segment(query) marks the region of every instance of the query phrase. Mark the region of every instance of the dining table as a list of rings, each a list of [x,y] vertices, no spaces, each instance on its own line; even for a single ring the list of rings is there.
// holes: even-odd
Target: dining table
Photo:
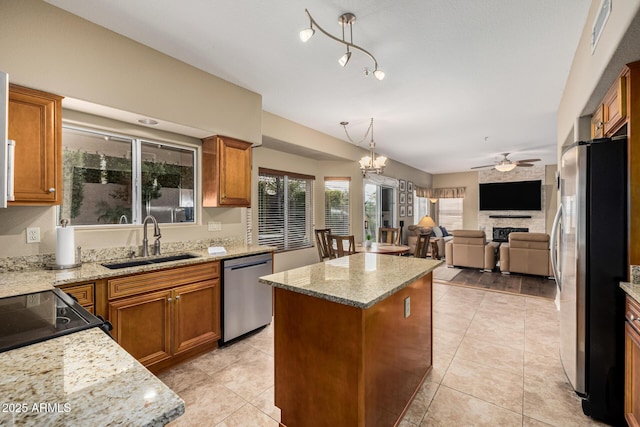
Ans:
[[[370,253],[381,254],[400,255],[405,254],[409,252],[410,246],[385,243],[380,243],[372,242],[371,246],[367,246],[360,243],[356,244],[355,248],[355,252],[360,253]]]

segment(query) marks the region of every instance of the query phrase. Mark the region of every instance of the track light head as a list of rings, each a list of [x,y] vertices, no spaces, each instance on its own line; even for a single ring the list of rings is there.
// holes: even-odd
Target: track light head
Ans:
[[[343,67],[345,67],[349,61],[351,56],[351,52],[347,50],[347,52],[339,58],[338,63]]]
[[[311,27],[310,27],[300,31],[299,35],[302,42],[306,43],[315,33],[315,30]]]
[[[381,81],[382,80],[385,78],[385,74],[382,70],[376,69],[373,73],[373,74],[376,79]]]

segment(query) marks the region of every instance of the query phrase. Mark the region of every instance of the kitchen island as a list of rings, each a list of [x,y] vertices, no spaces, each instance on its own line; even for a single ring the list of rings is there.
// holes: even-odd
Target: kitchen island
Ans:
[[[390,426],[398,424],[412,399],[432,367],[432,270],[443,262],[435,260],[361,253],[262,277],[260,281],[275,287],[274,313],[275,351],[275,403],[281,410],[281,424],[285,426]]]

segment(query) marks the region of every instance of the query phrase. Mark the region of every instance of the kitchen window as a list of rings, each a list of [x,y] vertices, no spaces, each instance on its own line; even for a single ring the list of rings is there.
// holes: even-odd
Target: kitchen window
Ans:
[[[350,178],[337,178],[325,177],[325,228],[330,228],[333,234],[342,235],[349,235],[349,200]]]
[[[313,188],[315,177],[306,175],[260,168],[258,184],[258,244],[263,245],[275,246],[279,252],[304,248],[312,246],[313,226]]]
[[[72,225],[141,224],[145,216],[152,215],[161,223],[194,223],[195,165],[195,149],[161,142],[93,130],[89,130],[65,125],[63,131],[63,200],[59,210],[59,219],[68,218]]]

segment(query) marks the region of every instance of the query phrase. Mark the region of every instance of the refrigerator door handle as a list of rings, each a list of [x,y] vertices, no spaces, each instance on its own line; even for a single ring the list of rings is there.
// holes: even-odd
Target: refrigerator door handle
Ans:
[[[558,267],[557,257],[558,235],[558,229],[563,213],[563,207],[561,203],[560,205],[554,219],[552,227],[551,235],[550,254],[553,273],[557,284],[560,290],[562,290],[561,276]]]

